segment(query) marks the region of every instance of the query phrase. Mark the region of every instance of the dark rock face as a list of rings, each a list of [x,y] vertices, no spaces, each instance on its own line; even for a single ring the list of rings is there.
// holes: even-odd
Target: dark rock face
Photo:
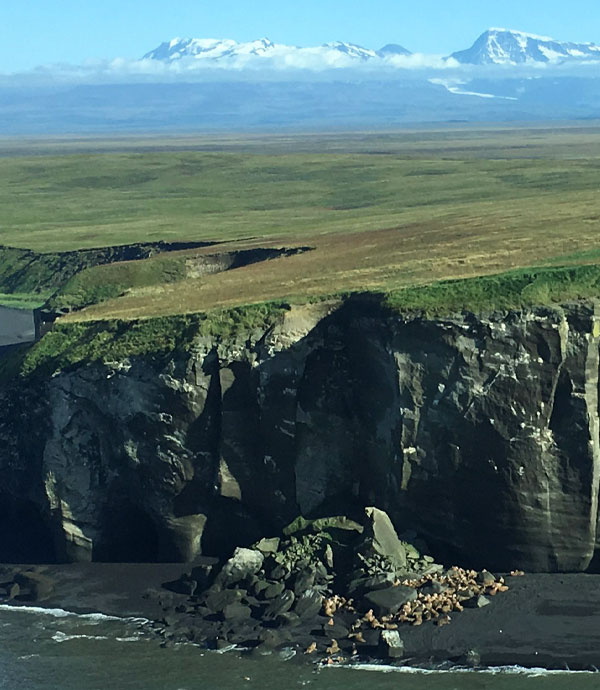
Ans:
[[[52,557],[61,560],[142,560],[189,561],[201,553],[229,555],[235,546],[248,546],[267,534],[275,534],[300,513],[310,518],[336,514],[356,515],[366,505],[375,505],[389,513],[400,533],[409,526],[427,539],[436,556],[478,567],[540,571],[585,571],[598,544],[598,490],[600,478],[598,407],[600,325],[594,304],[587,304],[431,320],[390,315],[372,304],[351,301],[335,310],[322,304],[293,308],[282,323],[266,332],[249,332],[236,341],[214,342],[199,338],[191,354],[174,353],[168,360],[141,360],[89,365],[0,391],[0,467],[3,479],[0,519],[0,534],[13,535],[0,550],[1,559],[10,561],[26,528],[19,517],[29,505],[52,538]]]

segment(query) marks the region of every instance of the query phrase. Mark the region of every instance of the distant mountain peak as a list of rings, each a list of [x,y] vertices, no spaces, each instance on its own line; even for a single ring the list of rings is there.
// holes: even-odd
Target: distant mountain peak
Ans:
[[[377,51],[377,53],[380,57],[384,57],[392,55],[402,55],[407,56],[412,54],[411,52],[401,45],[397,44],[387,44]]]
[[[335,41],[333,42],[327,43],[322,46],[324,48],[337,50],[351,57],[355,57],[363,60],[377,57],[376,51],[369,49],[353,43],[340,41]]]
[[[152,59],[170,61],[188,58],[216,60],[239,55],[260,55],[272,50],[276,47],[272,41],[265,37],[245,43],[239,43],[232,39],[194,38],[186,38],[176,37],[167,42],[162,43],[158,47],[144,55],[142,59]]]
[[[318,47],[303,48],[273,43],[268,37],[246,42],[238,42],[232,39],[192,38],[177,37],[161,44],[153,50],[145,54],[142,58],[171,62],[184,59],[195,59],[229,63],[237,58],[246,58],[250,56],[263,57],[276,57],[282,60],[284,64],[294,64],[296,58],[305,56],[318,62],[322,58],[323,66],[334,64],[347,64],[356,61],[362,62],[376,58],[384,58],[390,55],[411,55],[410,51],[397,44],[390,44],[379,52],[350,42],[338,41],[330,42]]]
[[[600,47],[590,43],[583,43],[561,42],[549,37],[541,36],[525,32],[500,28],[491,28],[479,36],[471,48],[453,53],[450,57],[463,64],[502,64],[511,65],[527,63],[544,63],[590,59],[595,60],[600,59]]]
[[[530,32],[526,32],[519,30],[503,28],[495,27],[490,27],[486,33],[505,33],[522,36],[536,40],[547,42],[550,41],[555,41],[555,39],[551,37],[535,34]]]

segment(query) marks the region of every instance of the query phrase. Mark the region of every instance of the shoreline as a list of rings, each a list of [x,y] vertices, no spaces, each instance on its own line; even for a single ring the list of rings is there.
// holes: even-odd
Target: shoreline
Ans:
[[[404,656],[393,661],[395,665],[415,666],[448,662],[480,669],[513,666],[562,671],[596,671],[600,665],[600,575],[576,574],[527,574],[519,578],[509,578],[511,588],[482,609],[466,609],[452,618],[451,624],[440,627],[427,623],[418,627],[402,624],[398,630],[404,645]],[[211,627],[199,617],[190,616],[189,596],[164,589],[162,585],[186,575],[195,564],[133,564],[85,563],[60,565],[2,567],[4,581],[9,571],[22,572],[30,569],[52,579],[54,586],[52,594],[43,600],[21,604],[47,609],[58,608],[77,614],[99,613],[120,618],[147,618],[164,647],[179,641],[190,641],[190,629],[198,634],[198,643]],[[303,654],[310,631],[293,628],[281,637],[281,646],[296,648],[298,657],[313,663],[317,657]],[[370,653],[358,658],[366,664],[379,657]],[[249,653],[269,654],[263,645]],[[4,602],[18,607],[20,602]]]

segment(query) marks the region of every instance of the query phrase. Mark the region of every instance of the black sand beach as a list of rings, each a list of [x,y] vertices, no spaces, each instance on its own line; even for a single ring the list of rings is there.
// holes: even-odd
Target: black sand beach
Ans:
[[[491,604],[481,609],[468,609],[452,615],[451,623],[442,627],[427,623],[417,627],[402,625],[398,630],[404,643],[405,655],[400,663],[421,663],[451,661],[483,666],[516,665],[554,669],[593,670],[600,665],[600,575],[574,574],[527,574],[522,577],[507,577],[508,591],[493,597]],[[159,629],[174,629],[184,620],[189,626],[189,616],[184,609],[189,596],[171,592],[161,588],[163,583],[174,580],[190,570],[190,564],[114,564],[91,563],[41,566],[43,573],[55,581],[55,590],[51,597],[37,605],[52,608],[62,608],[79,613],[100,612],[110,615],[143,617],[160,623]],[[300,634],[297,643],[305,644],[304,634]]]

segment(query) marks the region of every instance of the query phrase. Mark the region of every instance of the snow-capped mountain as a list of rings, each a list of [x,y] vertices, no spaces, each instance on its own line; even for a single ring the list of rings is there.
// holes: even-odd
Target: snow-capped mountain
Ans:
[[[331,68],[349,68],[366,64],[368,68],[380,66],[389,68],[418,66],[437,67],[455,67],[459,64],[488,65],[525,65],[600,62],[600,46],[593,43],[579,43],[559,41],[552,38],[524,32],[498,28],[491,28],[484,32],[469,49],[458,51],[445,58],[440,55],[414,55],[400,44],[388,44],[376,50],[348,42],[336,41],[313,47],[301,47],[275,43],[267,38],[242,43],[232,39],[186,38],[175,38],[160,45],[142,57],[146,60],[153,60],[173,65],[180,61],[184,70],[193,69],[194,65],[213,66],[223,68],[261,68],[267,66],[274,69],[303,68],[318,71]]]
[[[143,59],[152,59],[173,61],[188,57],[199,59],[208,59],[215,60],[237,56],[248,55],[265,56],[273,52],[278,46],[266,38],[244,43],[239,43],[230,39],[208,39],[186,38],[175,38],[168,42],[165,42],[143,56]]]
[[[357,58],[361,60],[367,60],[378,56],[376,51],[351,43],[336,41],[337,42],[327,43],[320,47],[322,49],[339,51],[339,52],[352,58]]]
[[[230,65],[240,62],[244,63],[253,58],[271,58],[286,66],[301,66],[305,64],[316,67],[321,63],[323,67],[338,66],[346,66],[351,64],[394,55],[411,55],[410,51],[399,45],[388,45],[377,51],[347,42],[337,41],[314,47],[300,47],[274,43],[266,38],[248,42],[239,42],[229,39],[174,38],[144,55],[142,59],[149,59],[170,62],[187,59],[203,60]]]
[[[600,60],[600,47],[592,43],[577,43],[557,41],[551,38],[523,32],[497,28],[491,28],[482,34],[469,49],[453,53],[450,57],[460,63],[484,65],[489,64],[502,64],[511,65],[525,63],[549,63],[567,61]]]

